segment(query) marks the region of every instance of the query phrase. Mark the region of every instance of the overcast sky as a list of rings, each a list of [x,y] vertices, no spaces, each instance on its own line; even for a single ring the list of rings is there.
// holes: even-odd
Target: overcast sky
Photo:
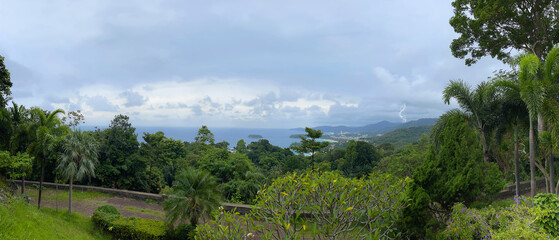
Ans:
[[[462,79],[474,85],[489,78],[494,70],[507,67],[489,56],[470,68],[450,54],[449,44],[457,35],[448,23],[452,13],[451,1],[434,0],[278,1],[100,1],[16,1],[0,0],[0,52],[11,75],[13,101],[28,106],[38,106],[46,109],[83,110],[87,125],[107,126],[116,114],[129,115],[134,126],[190,126],[283,128],[325,125],[363,125],[384,120],[398,122],[438,116],[457,105],[445,105],[441,99],[441,92],[450,79]]]

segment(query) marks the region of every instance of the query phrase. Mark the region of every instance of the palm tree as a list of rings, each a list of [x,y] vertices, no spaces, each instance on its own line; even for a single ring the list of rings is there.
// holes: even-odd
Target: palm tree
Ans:
[[[502,103],[501,95],[491,85],[486,82],[481,83],[472,91],[467,83],[461,80],[455,81],[451,80],[449,85],[443,90],[443,99],[446,104],[450,104],[450,99],[455,98],[461,109],[461,113],[464,115],[480,134],[480,141],[482,145],[483,155],[484,161],[488,163],[490,154],[489,145],[491,134],[498,124],[499,110]]]
[[[32,132],[35,132],[35,140],[29,145],[29,151],[35,154],[40,161],[40,169],[41,167],[40,179],[38,203],[38,207],[40,210],[42,195],[42,184],[44,180],[44,174],[45,162],[49,152],[53,149],[54,144],[65,132],[68,128],[61,127],[61,123],[56,114],[64,113],[64,110],[58,109],[48,114],[44,111],[38,108],[34,108],[30,111],[35,122],[32,126]]]
[[[528,110],[530,123],[529,126],[529,141],[531,189],[531,197],[535,196],[536,187],[535,178],[535,149],[534,122],[538,120],[538,116],[541,112],[545,97],[545,90],[542,81],[540,81],[540,62],[536,55],[529,55],[522,58],[520,62],[519,76],[520,96],[526,105]]]
[[[501,120],[497,128],[497,132],[496,136],[498,143],[502,139],[502,135],[506,132],[513,131],[514,153],[514,160],[516,191],[516,195],[520,195],[519,172],[519,149],[518,130],[519,126],[524,126],[529,122],[526,118],[528,115],[526,106],[520,96],[520,85],[516,74],[499,76],[492,81],[493,86],[497,88],[502,94],[504,99],[502,107],[502,113]]]
[[[9,115],[11,120],[12,128],[12,135],[10,138],[10,152],[14,155],[19,152],[25,152],[28,147],[31,135],[29,131],[29,112],[23,105],[19,105],[12,101],[12,106],[9,110]],[[25,190],[25,169],[22,169],[22,186],[21,193],[24,194]]]
[[[168,193],[168,197],[164,204],[164,209],[167,213],[166,220],[171,226],[177,221],[184,221],[189,220],[192,226],[196,227],[199,218],[205,214],[209,213],[220,205],[221,195],[218,190],[218,186],[215,178],[206,172],[190,168],[187,168],[177,175],[172,188]]]
[[[72,214],[72,188],[74,180],[81,180],[87,176],[95,176],[95,167],[98,163],[98,150],[99,146],[95,138],[89,134],[78,129],[65,137],[62,143],[62,152],[60,156],[61,161],[56,169],[61,173],[62,177],[69,181],[69,213]]]
[[[535,182],[534,169],[536,165],[535,154],[536,150],[535,143],[535,136],[533,123],[537,121],[538,134],[544,137],[545,121],[548,122],[548,130],[556,133],[551,135],[556,138],[553,142],[559,142],[557,134],[559,123],[559,58],[559,48],[557,47],[550,51],[546,58],[544,63],[542,64],[538,57],[532,54],[526,55],[521,58],[518,76],[519,80],[519,90],[521,98],[526,105],[529,113],[530,123],[530,130],[529,134],[530,148],[531,187],[531,196],[535,196]],[[555,177],[553,163],[553,157],[547,149],[544,154],[548,158],[549,168],[549,176],[541,164],[537,165],[550,181],[550,192],[554,193]],[[548,142],[547,147],[554,147],[551,145],[557,145],[548,140],[553,140],[549,138],[543,142]]]

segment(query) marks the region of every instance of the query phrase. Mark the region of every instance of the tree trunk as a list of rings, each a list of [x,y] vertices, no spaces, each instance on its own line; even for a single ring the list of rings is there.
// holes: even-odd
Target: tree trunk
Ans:
[[[22,169],[22,186],[21,190],[22,196],[25,192],[25,169]]]
[[[41,160],[41,169],[40,184],[39,188],[38,205],[38,209],[40,209],[41,203],[42,192],[42,188],[44,177],[44,156]]]
[[[532,121],[530,123],[529,137],[530,161],[530,174],[531,180],[530,178],[531,192],[532,199],[535,195],[536,191],[535,170],[535,154],[534,131]]]
[[[190,220],[190,224],[194,227],[192,228],[196,228],[198,221],[198,220],[197,216],[192,216]]]
[[[519,152],[518,134],[517,129],[518,131],[518,126],[519,125],[515,124],[514,129],[514,160],[515,176],[516,196],[518,196],[520,195],[520,191],[519,175],[519,157],[518,150]]]
[[[150,162],[149,170],[148,181],[148,192],[152,193],[151,192],[151,179],[152,167],[152,163]]]
[[[552,153],[550,151],[549,156],[550,170],[550,179],[551,193],[554,194],[556,193],[554,188],[553,186],[555,185],[554,166],[554,157]]]
[[[56,211],[58,211],[58,184],[56,184]]]
[[[73,178],[71,175],[69,185],[69,214],[72,214],[72,186]]]
[[[483,158],[486,163],[489,162],[489,155],[487,143],[485,136],[485,135],[482,130],[480,130],[481,134],[481,139],[483,154]]]
[[[312,151],[311,158],[311,171],[314,172],[314,151]]]

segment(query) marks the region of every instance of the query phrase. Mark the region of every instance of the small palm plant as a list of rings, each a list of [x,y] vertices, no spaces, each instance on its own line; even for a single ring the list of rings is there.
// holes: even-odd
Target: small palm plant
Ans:
[[[80,130],[76,130],[65,137],[62,143],[62,152],[60,155],[61,161],[57,168],[63,178],[69,181],[69,213],[72,214],[72,189],[73,181],[82,179],[87,176],[95,176],[95,167],[98,163],[98,144],[95,138],[89,134]]]
[[[185,222],[189,219],[191,226],[196,227],[199,218],[217,208],[220,206],[221,197],[215,177],[211,176],[209,173],[191,168],[187,168],[177,175],[172,187],[168,193],[168,197],[164,204],[164,209],[167,213],[166,220],[169,225],[174,225],[176,221],[180,221]]]

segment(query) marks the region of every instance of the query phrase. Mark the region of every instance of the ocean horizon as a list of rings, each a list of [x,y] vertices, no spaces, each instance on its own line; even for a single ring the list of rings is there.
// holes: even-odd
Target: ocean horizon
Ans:
[[[266,128],[231,128],[217,127],[213,128],[209,127],[209,130],[214,134],[215,143],[225,141],[229,143],[230,148],[235,147],[238,141],[242,139],[248,144],[260,140],[257,138],[248,138],[249,134],[262,135],[262,139],[267,139],[272,144],[283,148],[287,148],[294,142],[299,142],[299,138],[290,138],[291,135],[296,134],[305,134],[304,130],[298,129],[288,129],[274,128],[270,129]],[[194,142],[197,134],[200,127],[144,127],[140,126],[135,128],[135,134],[137,134],[139,142],[143,142],[144,133],[148,133],[152,134],[161,131],[164,133],[167,138],[189,142]],[[108,128],[108,126],[104,127],[94,126],[87,126],[80,126],[82,130],[92,131],[98,128],[102,130]]]

